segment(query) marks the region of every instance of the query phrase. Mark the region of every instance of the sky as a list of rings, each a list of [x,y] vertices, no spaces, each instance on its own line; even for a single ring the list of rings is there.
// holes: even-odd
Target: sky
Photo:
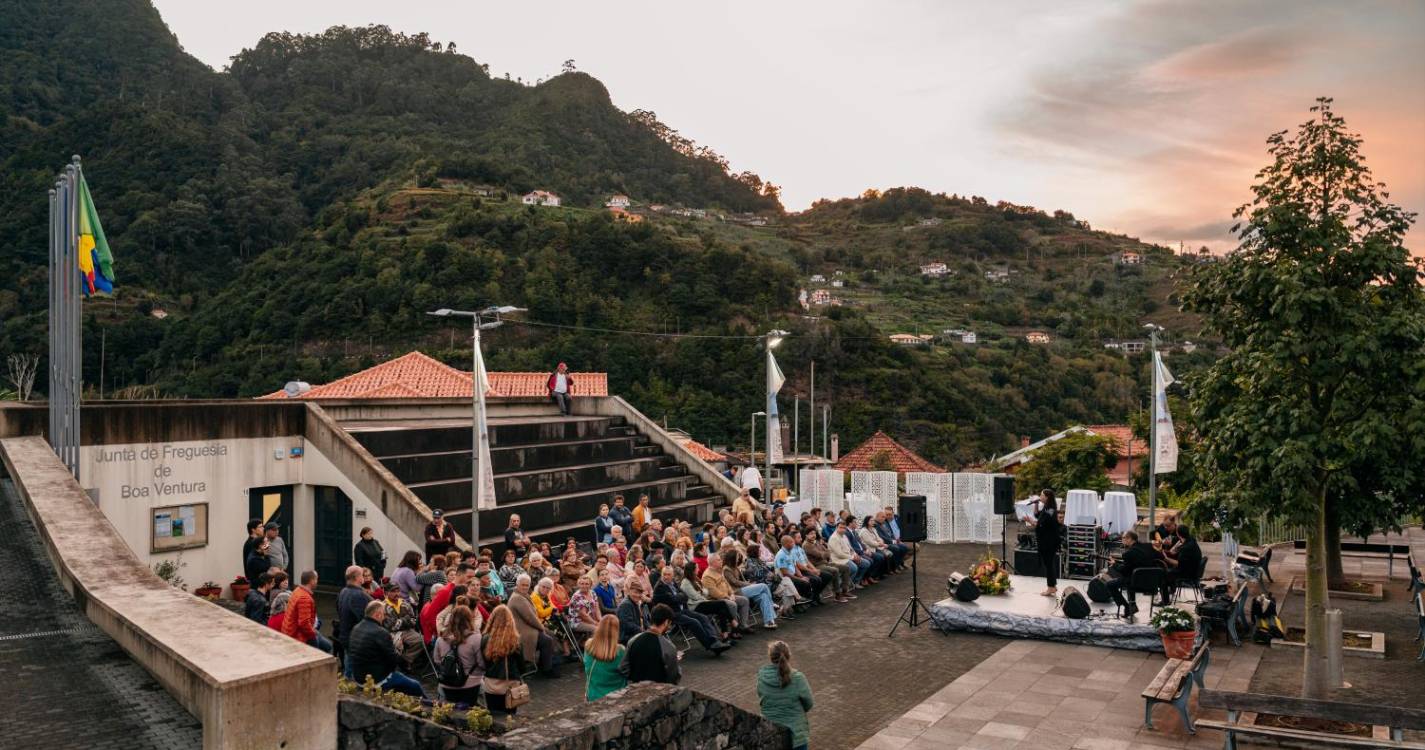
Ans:
[[[1308,0],[1125,0],[1024,0],[994,3],[903,1],[624,2],[611,4],[550,0],[526,3],[435,0],[153,0],[185,49],[218,70],[269,31],[319,32],[330,26],[381,23],[409,33],[425,31],[502,74],[530,82],[556,75],[566,58],[604,83],[619,108],[653,110],[664,123],[779,186],[788,210],[802,210],[818,199],[856,196],[868,188],[911,186],[1069,212],[1099,228],[1173,246],[1231,248],[1232,211],[1249,198],[1253,174],[1267,163],[1265,138],[1302,122],[1317,95],[1334,96],[1336,109],[1363,138],[1367,162],[1398,204],[1425,212],[1425,1],[1361,0],[1349,3]],[[1425,230],[1416,229],[1408,241],[1418,251]]]

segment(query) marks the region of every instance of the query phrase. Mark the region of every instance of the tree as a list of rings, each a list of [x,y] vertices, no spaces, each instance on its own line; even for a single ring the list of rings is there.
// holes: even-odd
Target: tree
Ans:
[[[32,392],[40,357],[31,354],[12,354],[7,357],[7,379],[14,387],[17,400],[26,402]]]
[[[1327,563],[1333,513],[1358,525],[1389,525],[1398,499],[1417,493],[1422,480],[1418,456],[1425,447],[1425,426],[1421,422],[1422,349],[1425,345],[1425,301],[1420,284],[1422,268],[1402,244],[1414,215],[1387,201],[1384,186],[1373,182],[1360,151],[1361,141],[1322,97],[1293,136],[1282,130],[1267,139],[1273,162],[1258,173],[1252,202],[1237,209],[1239,249],[1218,263],[1199,266],[1192,273],[1184,299],[1187,309],[1202,313],[1207,329],[1221,336],[1230,352],[1191,382],[1193,418],[1199,435],[1197,468],[1204,493],[1239,519],[1265,514],[1307,526],[1306,646],[1302,692],[1308,699],[1327,695],[1325,612],[1328,606]]]
[[[1107,490],[1111,486],[1106,471],[1117,463],[1113,440],[1104,436],[1078,432],[1053,441],[1034,451],[1015,474],[1017,495],[1027,495],[1045,488],[1055,489],[1061,497],[1069,489]]]
[[[577,69],[575,64],[575,60],[571,58],[572,59],[566,59],[562,64],[561,69],[562,73],[571,73],[576,72]]]

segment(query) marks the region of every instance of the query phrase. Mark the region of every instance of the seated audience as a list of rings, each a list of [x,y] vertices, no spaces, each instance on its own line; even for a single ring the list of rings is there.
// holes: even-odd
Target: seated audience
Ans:
[[[666,606],[658,604],[650,613],[647,627],[629,640],[619,671],[631,683],[646,681],[676,684],[681,680],[680,661],[682,657],[666,635],[673,622],[673,611]]]
[[[385,603],[381,601],[368,601],[363,612],[363,619],[353,627],[349,634],[346,654],[349,677],[360,684],[369,677],[382,689],[404,693],[419,698],[425,698],[424,692],[419,682],[397,670],[400,658],[395,649],[390,635],[382,623],[385,613]]]
[[[463,605],[457,605],[452,608],[446,628],[437,639],[433,654],[438,677],[438,694],[441,699],[449,702],[474,706],[478,702],[483,677],[480,629],[470,609]],[[445,681],[455,672],[462,672],[465,679],[457,684],[449,684]],[[459,663],[459,670],[447,670],[446,662],[453,652],[453,660]]]

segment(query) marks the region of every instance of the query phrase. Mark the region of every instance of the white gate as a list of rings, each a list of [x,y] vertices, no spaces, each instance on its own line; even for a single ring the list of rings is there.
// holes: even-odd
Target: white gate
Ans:
[[[953,479],[955,541],[988,543],[1000,540],[1003,528],[1004,518],[993,513],[993,474],[981,473],[955,473]]]
[[[873,471],[869,472],[851,471],[851,492],[846,499],[848,509],[858,518],[870,515],[888,506],[895,507],[897,503],[898,487],[898,476],[896,472],[886,471]]]
[[[906,493],[910,495],[925,495],[927,503],[927,541],[934,543],[955,541],[954,515],[953,474],[943,473],[911,472],[906,474]]]

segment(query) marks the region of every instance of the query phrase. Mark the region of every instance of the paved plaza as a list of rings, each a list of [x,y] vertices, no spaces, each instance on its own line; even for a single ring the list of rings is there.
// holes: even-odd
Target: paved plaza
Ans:
[[[0,712],[0,748],[151,750],[188,750],[202,746],[201,726],[144,669],[132,661],[119,646],[85,617],[71,596],[60,585],[50,561],[9,480],[0,480],[0,579],[0,598],[5,616],[0,621],[0,674],[4,674],[4,710]]]

